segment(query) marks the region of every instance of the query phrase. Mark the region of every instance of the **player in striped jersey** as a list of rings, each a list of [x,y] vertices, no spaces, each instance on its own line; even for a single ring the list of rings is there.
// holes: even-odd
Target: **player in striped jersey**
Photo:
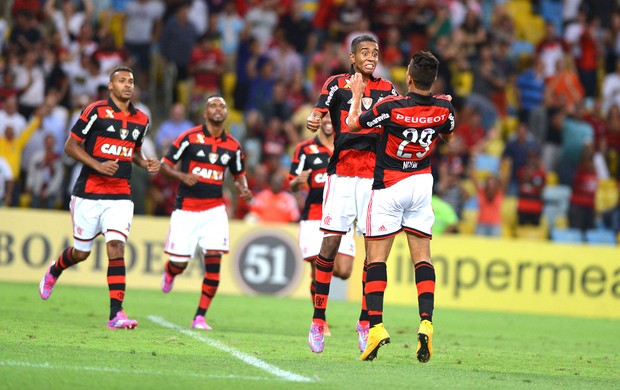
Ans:
[[[315,261],[320,251],[323,234],[320,229],[320,222],[322,215],[323,190],[327,179],[327,168],[329,160],[332,155],[334,146],[334,132],[330,115],[325,115],[321,122],[321,126],[316,136],[300,143],[296,146],[293,156],[289,175],[290,187],[293,192],[298,192],[302,186],[308,186],[308,191],[301,217],[299,231],[299,243],[303,257],[311,266],[311,284],[310,289],[313,303],[315,299],[316,283]],[[351,275],[355,253],[355,242],[353,236],[353,230],[349,230],[340,243],[334,263],[333,275],[344,280],[348,279]],[[325,336],[331,336],[326,321],[324,332]]]
[[[108,88],[110,92],[110,99],[94,102],[85,108],[72,128],[65,145],[65,153],[84,164],[74,188],[70,204],[73,220],[74,245],[64,250],[60,256],[50,267],[41,282],[39,288],[41,298],[45,300],[49,298],[60,274],[67,268],[87,259],[98,235],[104,234],[107,253],[109,259],[107,277],[110,299],[110,316],[106,326],[111,329],[134,329],[138,324],[136,320],[128,319],[122,307],[126,288],[124,250],[133,215],[130,180],[133,163],[153,173],[159,172],[160,165],[158,158],[144,158],[141,148],[149,127],[149,117],[131,104],[134,87],[134,72],[128,67],[119,67],[111,72]]]
[[[172,144],[163,160],[162,173],[169,177],[180,181],[175,208],[171,216],[169,231],[165,246],[165,252],[169,257],[162,280],[162,290],[165,294],[171,291],[175,277],[184,271],[197,246],[201,248],[204,258],[205,270],[198,307],[191,325],[194,329],[212,330],[204,318],[219,285],[222,254],[229,252],[229,239],[228,218],[223,197],[224,172],[228,168],[234,177],[235,183],[241,197],[247,202],[251,202],[252,194],[247,185],[244,158],[240,143],[233,137],[225,132],[224,123],[227,117],[227,104],[221,96],[211,96],[206,99],[203,115],[206,123],[190,129],[181,134]]]
[[[389,97],[376,104],[373,108],[362,113],[361,102],[365,87],[362,75],[357,73],[351,80],[353,96],[347,123],[352,133],[374,128],[380,132],[373,184],[367,211],[366,230],[368,266],[365,293],[371,326],[367,346],[361,356],[361,360],[373,360],[381,346],[390,342],[390,338],[383,324],[383,300],[387,282],[387,261],[395,236],[403,229],[407,234],[407,240],[415,273],[420,321],[416,354],[418,361],[425,363],[432,357],[433,312],[434,308],[435,272],[430,255],[430,242],[434,217],[431,201],[433,183],[430,155],[439,137],[447,142],[451,139],[455,124],[454,109],[448,97],[432,95],[431,89],[437,77],[439,61],[429,51],[420,51],[414,55],[409,65],[406,78],[409,91],[406,96]]]
[[[354,134],[349,131],[346,121],[352,97],[350,86],[350,78],[355,73],[361,73],[366,83],[362,105],[366,110],[385,97],[398,94],[390,81],[373,76],[379,57],[379,46],[375,39],[368,35],[360,35],[353,39],[349,56],[351,63],[350,72],[332,76],[326,80],[318,100],[311,114],[307,119],[306,128],[315,133],[318,129],[322,118],[328,113],[333,123],[335,135],[334,140],[335,148],[327,169],[328,177],[324,192],[321,229],[324,233],[320,252],[316,260],[316,290],[313,315],[308,340],[310,349],[316,353],[322,352],[324,347],[324,331],[325,315],[335,258],[343,235],[354,228],[361,234],[365,234],[366,210],[372,183],[376,144],[378,139],[376,132],[371,130],[363,133]],[[361,352],[365,349],[369,326],[367,311],[363,297],[360,316],[356,326],[358,334],[358,346]],[[366,260],[362,275],[362,286],[365,282]]]

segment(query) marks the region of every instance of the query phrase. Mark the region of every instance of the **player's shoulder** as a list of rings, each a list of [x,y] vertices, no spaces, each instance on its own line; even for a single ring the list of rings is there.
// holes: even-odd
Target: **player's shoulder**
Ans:
[[[230,144],[234,145],[238,148],[241,148],[241,144],[232,134],[228,133],[226,133],[226,139]]]
[[[140,122],[148,123],[150,120],[149,116],[143,111],[136,107],[135,108],[135,115]]]
[[[315,137],[313,137],[308,139],[307,139],[300,142],[296,145],[296,149],[300,150],[305,148],[316,143]]]
[[[202,126],[197,126],[190,128],[181,133],[178,137],[179,139],[183,139],[189,137],[190,135],[202,132]]]
[[[335,74],[327,78],[324,84],[327,86],[337,86],[341,87],[347,84],[347,80],[352,76],[348,73],[338,73],[340,74]]]
[[[96,113],[99,108],[111,107],[110,106],[107,100],[99,100],[91,103],[84,107],[83,112],[87,114],[87,115],[91,112],[95,111]]]
[[[445,108],[452,108],[451,97],[448,95],[439,94],[441,95],[433,95],[432,98],[433,104],[440,107]]]
[[[388,90],[392,90],[393,91],[393,95],[397,95],[397,93],[394,85],[390,80],[383,78],[379,77],[375,77],[373,81],[374,81],[374,89]]]

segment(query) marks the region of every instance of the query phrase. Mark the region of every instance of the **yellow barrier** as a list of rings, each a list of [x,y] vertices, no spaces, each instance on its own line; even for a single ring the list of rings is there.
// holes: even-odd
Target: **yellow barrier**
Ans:
[[[436,269],[436,296],[435,305],[439,313],[442,307],[484,310],[549,314],[620,319],[620,248],[615,246],[560,245],[554,243],[520,239],[488,239],[472,236],[444,236],[436,236],[431,242],[432,259]],[[414,274],[404,234],[397,237],[388,262],[388,285],[385,295],[386,303],[417,305],[417,293]],[[349,300],[358,299],[362,289],[357,283],[349,283]],[[356,268],[351,280],[359,280],[361,271]]]
[[[219,292],[233,294],[272,294],[299,297],[309,297],[309,266],[304,263],[297,245],[297,225],[253,225],[233,221],[230,226],[231,252],[223,256],[221,278]],[[63,249],[73,243],[71,217],[68,212],[2,208],[0,212],[0,280],[38,282],[51,262],[57,258]],[[159,288],[166,258],[164,247],[170,219],[163,217],[134,216],[125,255],[127,270],[127,289],[138,288]],[[83,285],[106,286],[107,258],[104,239],[99,237],[88,259],[64,272],[60,283]],[[175,279],[175,290],[199,292],[202,281],[202,260],[192,259],[185,272]]]
[[[547,242],[510,239],[488,239],[471,236],[444,236],[436,236],[431,242],[433,262],[437,271],[436,306],[438,314],[443,307],[452,308],[551,314],[620,319],[620,247],[614,246],[561,245]],[[309,293],[309,266],[303,262],[297,246],[297,225],[258,225],[232,221],[230,226],[231,252],[223,257],[220,292],[232,294],[270,294],[307,298]],[[1,208],[0,213],[0,280],[23,281],[38,284],[46,268],[72,242],[69,212]],[[168,218],[135,216],[126,252],[128,288],[159,288],[166,258],[163,249],[168,227]],[[396,238],[388,264],[388,287],[386,293],[386,303],[417,305],[417,291],[404,233]],[[62,283],[106,286],[107,257],[103,240],[99,237],[90,258],[62,274]],[[199,292],[202,277],[201,260],[192,260],[186,272],[175,280],[175,290]],[[348,300],[359,303],[361,294],[361,267],[364,250],[362,239],[358,237],[356,267],[348,285]]]

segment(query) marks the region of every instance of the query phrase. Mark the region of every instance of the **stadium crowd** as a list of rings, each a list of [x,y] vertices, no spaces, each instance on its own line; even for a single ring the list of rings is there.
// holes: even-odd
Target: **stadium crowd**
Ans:
[[[194,0],[15,0],[6,3],[0,26],[0,206],[68,209],[70,193],[81,167],[63,153],[64,142],[81,109],[93,101],[107,98],[109,70],[121,64],[133,67],[137,84],[134,103],[151,117],[150,136],[143,147],[146,156],[162,158],[172,141],[182,132],[201,122],[201,109],[205,96],[221,93],[230,107],[228,129],[241,142],[245,151],[250,189],[267,204],[288,191],[287,177],[295,144],[312,136],[304,125],[325,80],[332,74],[349,72],[350,41],[358,34],[371,34],[379,41],[381,63],[374,75],[389,79],[405,94],[405,66],[416,51],[428,48],[442,62],[434,93],[450,94],[458,115],[454,141],[433,151],[437,224],[448,232],[563,240],[558,233],[577,230],[579,241],[588,237],[611,237],[607,242],[616,243],[620,228],[619,184],[620,178],[620,6],[616,0],[258,0],[250,1]],[[136,214],[171,215],[178,183],[137,169],[133,171],[132,184]],[[264,213],[227,195],[231,218],[259,220]],[[300,190],[291,206],[286,223],[298,218],[306,192]]]

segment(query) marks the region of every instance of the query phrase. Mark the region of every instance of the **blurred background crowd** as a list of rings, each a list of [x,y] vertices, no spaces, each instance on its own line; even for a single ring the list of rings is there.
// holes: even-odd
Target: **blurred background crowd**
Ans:
[[[620,178],[620,3],[616,0],[56,0],[7,0],[0,12],[0,205],[7,207],[68,209],[71,188],[81,167],[62,153],[70,129],[85,104],[108,97],[108,74],[116,65],[130,65],[137,77],[134,104],[151,117],[150,136],[143,148],[145,155],[163,157],[169,144],[182,132],[202,122],[204,97],[218,92],[229,104],[228,130],[243,144],[251,190],[266,201],[290,205],[291,213],[280,213],[284,223],[297,220],[306,192],[289,193],[287,178],[293,149],[298,142],[313,136],[304,124],[328,76],[349,71],[350,41],[358,34],[371,34],[380,44],[380,63],[374,75],[390,79],[405,94],[406,65],[415,51],[429,49],[441,60],[440,73],[433,92],[451,94],[458,119],[453,142],[436,147],[433,154],[436,223],[433,234],[454,233],[616,244],[620,230],[619,182]],[[149,176],[144,170],[134,169],[132,184],[136,214],[169,215],[172,211],[177,184],[159,175]],[[239,201],[228,184],[228,207],[231,218],[268,220],[272,214]]]

